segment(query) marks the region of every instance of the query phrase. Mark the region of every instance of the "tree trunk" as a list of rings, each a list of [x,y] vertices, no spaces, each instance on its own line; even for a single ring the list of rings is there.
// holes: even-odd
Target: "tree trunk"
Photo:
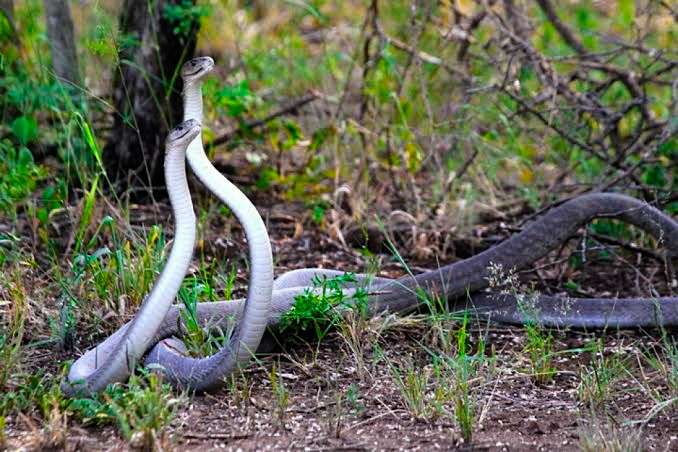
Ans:
[[[13,4],[13,0],[0,0],[0,11],[6,16],[7,20],[11,21],[13,23],[14,18],[13,13],[14,9]]]
[[[182,19],[181,27],[169,20],[166,13],[168,5],[186,5],[180,0],[125,0],[120,18],[120,33],[127,37],[126,42],[134,42],[121,49],[113,87],[113,100],[117,111],[111,136],[103,151],[106,167],[110,179],[116,181],[119,189],[135,189],[132,193],[136,199],[141,192],[137,188],[146,188],[151,195],[164,194],[163,163],[165,137],[171,127],[182,120],[182,105],[179,68],[187,60],[193,57],[199,23],[196,19],[191,19],[190,27],[186,27],[186,16]]]
[[[47,28],[47,34],[51,52],[53,68],[56,75],[59,80],[69,82],[75,85],[80,85],[80,80],[77,56],[74,38],[74,29],[68,0],[44,0],[43,3],[45,12]]]
[[[18,37],[14,20],[14,7],[13,0],[0,0],[0,13],[2,13],[9,27],[10,31],[14,38]]]

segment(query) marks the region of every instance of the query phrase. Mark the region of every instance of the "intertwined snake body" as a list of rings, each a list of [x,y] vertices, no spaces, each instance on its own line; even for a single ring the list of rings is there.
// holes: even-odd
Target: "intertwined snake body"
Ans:
[[[89,351],[71,366],[67,381],[63,386],[64,392],[71,394],[78,390],[85,392],[99,392],[112,382],[124,381],[150,345],[178,291],[192,259],[196,230],[196,222],[185,173],[185,154],[188,144],[200,135],[201,127],[197,120],[189,120],[176,127],[167,135],[164,167],[166,181],[173,181],[168,190],[175,220],[175,238],[166,264],[158,280],[145,300],[136,316],[117,337],[115,341],[109,343],[105,353],[100,353],[97,348]]]
[[[420,290],[448,301],[450,309],[471,309],[496,321],[518,323],[525,322],[524,308],[513,296],[485,293],[492,266],[518,270],[530,265],[563,243],[581,227],[596,218],[611,217],[635,225],[655,237],[666,248],[668,261],[678,256],[678,222],[647,203],[619,194],[595,193],[580,196],[553,208],[527,226],[524,230],[496,246],[468,259],[444,266],[437,270],[395,280],[358,275],[358,284],[368,284],[368,312],[373,315],[383,311],[404,312],[414,309],[421,304]],[[207,390],[223,384],[224,376],[258,347],[262,325],[275,326],[284,314],[292,308],[296,296],[309,287],[314,275],[334,276],[343,272],[324,269],[302,269],[285,273],[274,281],[272,294],[266,284],[272,276],[272,262],[263,256],[271,254],[267,235],[264,241],[259,216],[255,210],[231,204],[223,194],[225,179],[206,161],[200,139],[194,139],[188,150],[189,163],[200,179],[235,212],[245,228],[250,250],[252,276],[247,299],[197,304],[197,316],[200,324],[226,329],[237,323],[229,345],[212,358],[197,359],[187,357],[183,345],[176,337],[181,336],[180,307],[172,305],[163,317],[154,319],[154,338],[134,347],[136,353],[150,343],[156,343],[146,358],[146,365],[161,369],[174,384],[197,390]],[[533,302],[534,316],[546,326],[567,326],[584,328],[678,326],[678,297],[603,299],[577,299],[540,296]],[[69,378],[71,382],[80,377],[91,391],[101,390],[104,379],[98,378],[96,385],[89,381],[111,362],[118,362],[121,358],[109,358],[126,350],[119,345],[130,340],[132,330],[142,317],[146,318],[155,314],[144,311],[147,300],[138,316],[76,362]],[[192,59],[182,71],[185,83],[185,119],[202,120],[201,78],[214,67],[211,58]],[[270,311],[251,308],[253,295],[258,289],[262,299],[270,293]],[[131,366],[121,370],[119,365],[112,381],[121,381],[124,371],[131,372]],[[255,333],[239,335],[253,321]],[[181,232],[176,207],[177,241]],[[345,292],[348,297],[355,291],[355,287],[346,287]],[[164,272],[174,264],[171,254]],[[243,195],[236,203],[250,204]],[[168,187],[178,181],[167,178]]]

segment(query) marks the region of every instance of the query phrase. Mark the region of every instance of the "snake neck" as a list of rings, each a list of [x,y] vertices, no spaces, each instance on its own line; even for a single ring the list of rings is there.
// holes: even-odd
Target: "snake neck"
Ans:
[[[184,115],[183,120],[186,121],[190,119],[194,119],[200,122],[203,120],[203,112],[202,85],[202,81],[198,80],[195,81],[185,82],[183,95],[184,107]],[[197,138],[193,141],[200,140],[200,137],[196,137]]]
[[[186,152],[186,158],[195,176],[213,193],[229,207],[242,226],[248,242],[250,266],[250,281],[247,298],[241,319],[232,335],[229,344],[216,355],[200,360],[191,360],[174,354],[158,355],[158,361],[181,381],[193,388],[213,387],[221,383],[223,374],[230,371],[239,363],[248,360],[257,348],[267,324],[273,285],[273,265],[270,241],[263,221],[256,208],[243,193],[213,166],[204,151],[201,139],[199,135],[189,145]],[[184,86],[184,120],[194,119],[202,122],[203,116],[202,112],[203,106],[200,80],[188,82]]]
[[[184,103],[184,121],[192,119],[202,123],[203,119],[202,80],[194,80],[196,81],[185,82],[183,95]],[[196,155],[200,157],[204,156],[204,159],[207,160],[202,145],[201,135],[198,135],[189,145],[186,152],[186,157],[190,160]]]

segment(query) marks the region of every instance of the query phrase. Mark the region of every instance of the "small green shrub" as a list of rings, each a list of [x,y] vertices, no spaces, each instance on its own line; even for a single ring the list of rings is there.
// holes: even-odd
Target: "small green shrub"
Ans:
[[[164,5],[163,16],[174,26],[173,33],[178,36],[188,37],[193,28],[199,26],[200,21],[205,17],[210,16],[211,10],[208,5],[202,4],[197,5],[193,2],[189,0],[182,0],[181,2],[173,3],[168,3]]]
[[[307,288],[301,294],[296,296],[294,304],[282,317],[280,323],[282,330],[292,329],[304,331],[311,329],[315,332],[317,339],[321,340],[341,319],[341,312],[347,309],[353,309],[361,313],[367,308],[367,291],[363,288],[358,288],[348,297],[344,291],[344,285],[357,282],[354,274],[350,273],[345,274],[331,278],[315,276],[312,282],[314,288]]]
[[[102,425],[111,423],[115,424],[122,436],[135,445],[150,450],[163,439],[164,431],[174,416],[178,407],[184,400],[184,394],[174,395],[170,385],[162,382],[160,377],[153,373],[147,373],[140,375],[133,375],[126,386],[118,384],[109,385],[102,394],[91,398],[82,398],[70,400],[67,408],[86,424]]]
[[[15,216],[17,208],[25,202],[37,188],[39,182],[47,178],[47,173],[45,169],[34,162],[31,152],[25,146],[15,147],[9,140],[2,140],[0,143],[0,212]]]

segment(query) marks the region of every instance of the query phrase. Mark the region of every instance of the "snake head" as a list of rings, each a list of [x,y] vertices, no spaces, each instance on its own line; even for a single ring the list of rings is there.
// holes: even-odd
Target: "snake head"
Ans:
[[[187,83],[199,81],[214,68],[214,60],[210,57],[196,57],[186,62],[181,69],[181,76],[184,82]]]
[[[187,146],[196,137],[201,133],[201,125],[196,119],[190,119],[181,123],[172,129],[167,136],[166,144],[168,147],[183,146]]]

